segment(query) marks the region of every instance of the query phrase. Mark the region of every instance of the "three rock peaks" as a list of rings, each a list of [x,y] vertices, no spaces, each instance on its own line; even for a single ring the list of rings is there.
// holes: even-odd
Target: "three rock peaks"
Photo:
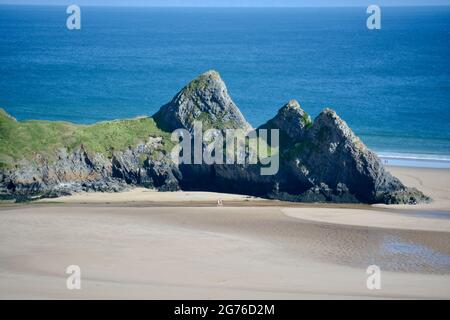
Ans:
[[[313,121],[294,99],[279,109],[278,113],[259,128],[279,129],[280,135],[279,172],[274,176],[260,176],[259,165],[218,164],[208,165],[174,165],[168,153],[161,148],[167,137],[156,137],[124,150],[116,150],[111,157],[81,149],[75,151],[55,150],[58,156],[56,161],[23,161],[14,168],[0,168],[0,194],[7,194],[14,197],[38,195],[57,195],[78,191],[119,191],[130,185],[138,185],[166,190],[199,190],[246,194],[291,201],[320,202],[408,203],[415,203],[429,200],[420,191],[408,188],[386,171],[378,157],[366,147],[341,118],[331,109],[324,109]],[[190,82],[153,116],[158,126],[167,132],[182,128],[193,132],[194,121],[201,121],[204,128],[229,129],[243,129],[247,132],[253,129],[230,97],[225,84],[216,71],[208,71]]]

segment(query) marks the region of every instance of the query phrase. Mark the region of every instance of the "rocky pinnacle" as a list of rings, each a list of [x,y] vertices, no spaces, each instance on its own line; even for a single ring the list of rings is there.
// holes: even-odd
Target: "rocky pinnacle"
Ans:
[[[204,73],[193,80],[179,92],[175,96],[170,102],[163,106],[154,116],[159,125],[166,130],[172,131],[176,129],[183,128],[192,132],[194,121],[201,121],[204,128],[229,129],[241,129],[250,130],[251,126],[247,122],[238,108],[232,100],[225,85],[218,72],[210,70]]]

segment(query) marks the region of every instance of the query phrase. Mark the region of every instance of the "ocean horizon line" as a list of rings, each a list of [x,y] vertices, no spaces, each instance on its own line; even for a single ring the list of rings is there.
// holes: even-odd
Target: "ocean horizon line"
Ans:
[[[148,5],[133,5],[128,4],[124,5],[118,4],[81,4],[80,7],[91,7],[114,8],[166,8],[170,9],[173,8],[210,9],[281,9],[305,9],[309,8],[314,9],[331,9],[360,8],[365,9],[368,7],[363,5],[322,6],[310,6],[312,5],[304,6],[237,6],[199,6],[185,5],[187,6],[179,5],[156,6]],[[437,8],[442,7],[446,8],[450,7],[450,4],[430,4],[408,4],[404,5],[382,5],[379,7],[398,8]],[[68,7],[64,4],[35,4],[13,3],[0,3],[0,6],[25,7]]]

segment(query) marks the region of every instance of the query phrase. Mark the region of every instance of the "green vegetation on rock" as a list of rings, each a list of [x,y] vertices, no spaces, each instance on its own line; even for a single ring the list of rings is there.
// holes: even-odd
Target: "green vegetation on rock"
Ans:
[[[212,79],[216,81],[220,80],[220,76],[219,73],[213,70],[210,70],[202,74],[187,84],[182,90],[182,91],[185,95],[189,95],[196,91],[200,91],[200,92],[204,90],[209,86]]]
[[[162,137],[165,151],[169,151],[172,147],[169,133],[162,131],[151,117],[141,117],[133,119],[109,121],[102,122],[90,125],[78,125],[66,122],[42,121],[33,120],[27,121],[17,121],[6,113],[3,109],[0,109],[0,167],[8,167],[23,159],[32,159],[38,154],[50,160],[55,159],[57,149],[65,148],[71,151],[83,146],[87,152],[104,154],[109,157],[113,152],[127,149],[145,141],[150,137]]]
[[[306,128],[307,129],[311,128],[313,124],[313,123],[311,119],[307,113],[305,111],[302,116],[302,120],[301,120],[304,125]]]

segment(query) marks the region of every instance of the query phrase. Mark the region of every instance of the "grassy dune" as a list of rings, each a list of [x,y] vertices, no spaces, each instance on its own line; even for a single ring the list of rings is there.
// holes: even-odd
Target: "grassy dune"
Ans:
[[[104,154],[111,157],[113,151],[123,150],[146,140],[150,137],[163,137],[166,151],[171,149],[170,134],[159,129],[154,120],[149,117],[142,117],[131,119],[102,122],[91,125],[78,125],[67,122],[41,121],[36,120],[24,121],[17,121],[9,115],[2,109],[0,109],[0,167],[8,167],[22,159],[33,159],[38,153],[48,159],[56,158],[56,149],[63,147],[73,151],[83,145],[88,152]]]

